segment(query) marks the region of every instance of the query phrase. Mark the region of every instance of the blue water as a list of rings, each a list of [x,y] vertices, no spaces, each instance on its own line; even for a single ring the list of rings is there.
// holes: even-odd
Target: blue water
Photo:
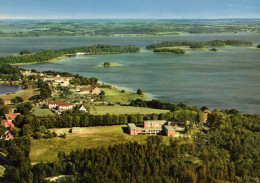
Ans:
[[[93,55],[79,56],[63,59],[58,62],[23,66],[25,68],[32,69],[36,69],[40,71],[47,70],[65,71],[90,77],[97,77],[103,82],[108,83],[134,91],[141,87],[147,93],[151,94],[155,98],[165,102],[178,103],[182,102],[192,106],[208,106],[210,109],[235,108],[243,112],[259,113],[260,109],[260,50],[252,49],[248,47],[226,47],[224,48],[218,48],[220,52],[210,52],[206,50],[186,50],[188,53],[184,55],[160,54],[156,54],[150,51],[145,51],[140,53],[107,55]],[[6,54],[10,55],[18,52],[22,49],[31,49],[35,52],[44,49],[56,49],[89,45],[101,43],[119,44],[124,45],[132,44],[144,49],[146,45],[156,42],[171,40],[177,40],[204,41],[218,39],[233,39],[253,41],[255,47],[260,41],[260,36],[256,34],[242,35],[203,35],[190,34],[183,36],[153,37],[70,37],[32,38],[5,38],[0,41],[0,47],[10,51],[3,53],[1,49],[0,54],[4,55]],[[119,64],[121,66],[109,67],[97,67],[104,62],[111,62]]]
[[[22,89],[21,86],[14,86],[6,84],[0,84],[0,94],[13,93],[21,90]]]

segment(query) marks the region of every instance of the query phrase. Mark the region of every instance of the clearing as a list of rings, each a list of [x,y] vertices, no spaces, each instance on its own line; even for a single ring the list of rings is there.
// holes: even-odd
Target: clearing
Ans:
[[[157,114],[162,113],[166,113],[170,111],[168,110],[163,110],[148,108],[141,107],[127,106],[91,106],[90,110],[90,114],[97,115],[105,115],[106,113],[113,114],[150,114],[155,113]]]
[[[132,100],[141,99],[143,99],[144,100],[148,98],[142,95],[139,95],[135,93],[127,91],[124,92],[124,93],[119,90],[115,88],[110,89],[108,88],[99,88],[105,92],[104,100],[110,103],[117,103],[129,105]]]
[[[50,139],[39,139],[37,140],[33,139],[32,142],[31,150],[30,154],[30,158],[33,163],[41,162],[52,161],[56,160],[58,152],[63,151],[68,153],[72,150],[90,148],[103,147],[107,147],[111,145],[133,141],[143,142],[146,139],[147,135],[131,136],[123,132],[128,130],[126,125],[117,125],[113,126],[108,126],[86,127],[80,127],[80,133],[76,134],[67,133],[69,130],[69,128],[62,128],[67,134],[67,138],[62,138],[58,137]],[[51,131],[55,131],[57,129],[51,129]]]
[[[49,109],[43,109],[40,107],[33,107],[31,112],[36,116],[41,116],[39,117],[44,116],[54,116],[55,114]]]

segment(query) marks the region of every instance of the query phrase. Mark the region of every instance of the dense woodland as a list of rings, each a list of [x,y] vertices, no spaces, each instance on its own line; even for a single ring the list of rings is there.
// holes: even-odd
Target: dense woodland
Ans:
[[[159,48],[161,49],[156,49],[152,52],[159,53],[166,53],[181,54],[185,54],[185,51],[181,49],[175,49],[163,48]]]
[[[16,67],[12,67],[11,65],[7,64],[0,64],[0,79],[7,81],[16,81],[20,79],[21,77],[20,72],[20,68]]]
[[[99,45],[94,45],[86,47],[71,48],[67,49],[55,50],[44,50],[41,52],[34,54],[23,54],[18,56],[14,56],[0,57],[0,63],[12,64],[25,63],[37,63],[46,62],[65,55],[70,54],[74,54],[80,52],[86,53],[89,54],[106,54],[125,53],[129,53],[138,52],[139,50],[140,49],[135,46],[128,46],[124,47],[116,45],[109,45],[97,44]],[[27,50],[23,50],[23,52],[25,51]]]
[[[260,149],[260,137],[259,133],[260,127],[260,116],[248,114],[227,115],[216,110],[211,114],[208,122],[210,130],[198,133],[191,138],[173,138],[169,144],[165,144],[160,136],[154,136],[148,137],[146,143],[142,144],[128,142],[130,143],[115,145],[107,148],[103,148],[80,150],[75,150],[68,154],[58,153],[59,160],[51,163],[40,163],[32,166],[26,161],[26,153],[24,153],[25,159],[19,159],[16,163],[16,167],[11,167],[7,169],[7,177],[20,182],[43,182],[45,177],[50,177],[60,175],[71,175],[66,178],[68,182],[222,182],[226,181],[235,182],[258,182],[260,173],[259,153]],[[13,145],[10,149],[17,148],[17,145]]]
[[[184,41],[173,41],[163,42],[149,45],[145,48],[149,49],[153,49],[165,47],[186,46],[187,46],[191,48],[195,48],[212,47],[232,46],[243,46],[250,45],[254,44],[250,41],[234,40],[214,40],[212,41],[202,42]]]

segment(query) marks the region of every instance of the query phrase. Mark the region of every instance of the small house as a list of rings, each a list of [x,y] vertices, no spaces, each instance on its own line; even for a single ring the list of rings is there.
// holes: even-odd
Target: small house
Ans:
[[[82,105],[81,106],[79,109],[79,111],[86,112],[87,112],[86,108]]]

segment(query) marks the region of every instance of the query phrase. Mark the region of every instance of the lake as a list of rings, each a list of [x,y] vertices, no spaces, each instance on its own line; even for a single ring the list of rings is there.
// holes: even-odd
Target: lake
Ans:
[[[12,93],[22,90],[21,86],[10,85],[6,84],[0,84],[0,96],[1,94]]]
[[[234,108],[244,112],[259,113],[260,109],[260,50],[243,47],[230,47],[218,48],[220,52],[210,52],[206,50],[187,50],[186,55],[161,54],[157,54],[150,51],[144,51],[139,53],[127,54],[101,55],[89,55],[66,58],[54,63],[47,63],[21,66],[28,69],[36,69],[40,71],[51,70],[69,72],[89,77],[97,77],[103,82],[133,91],[136,91],[139,87],[154,98],[165,102],[178,103],[182,102],[192,106],[207,106],[211,109]],[[188,34],[181,36],[143,37],[51,37],[29,38],[0,38],[0,55],[11,55],[17,53],[23,49],[28,49],[35,52],[45,49],[55,49],[84,46],[101,43],[105,44],[136,45],[142,49],[148,45],[156,42],[184,40],[197,41],[205,41],[219,39],[225,40],[227,39],[246,40],[254,42],[254,47],[260,43],[260,34],[255,34],[227,35],[223,34],[215,35]],[[120,66],[110,67],[97,67],[104,62],[110,62],[120,64]]]

